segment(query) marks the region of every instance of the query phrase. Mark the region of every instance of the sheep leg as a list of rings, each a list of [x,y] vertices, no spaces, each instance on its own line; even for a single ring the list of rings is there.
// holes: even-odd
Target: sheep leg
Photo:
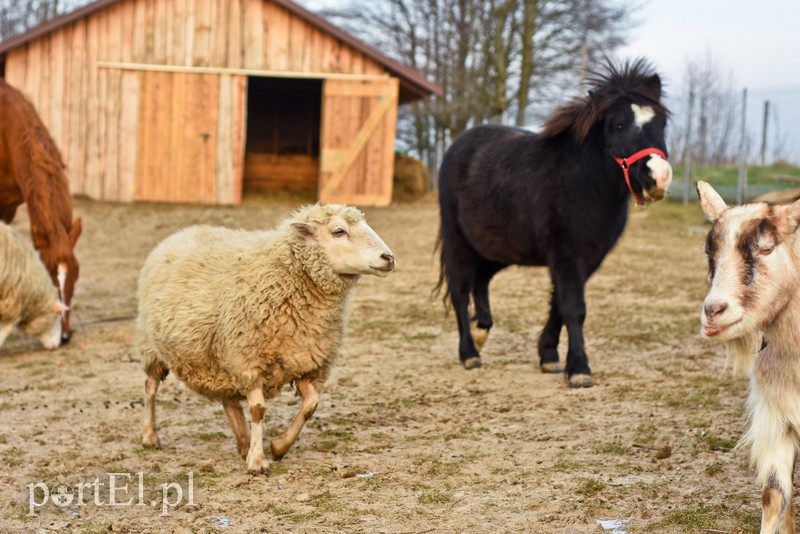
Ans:
[[[262,388],[259,387],[250,391],[247,395],[247,399],[251,416],[251,433],[249,449],[246,460],[248,473],[253,474],[264,474],[268,473],[269,467],[268,462],[264,454],[263,445],[263,423],[265,412],[265,402]]]
[[[8,336],[13,329],[15,325],[14,323],[5,323],[7,324],[0,323],[0,348]]]
[[[249,448],[250,438],[240,400],[234,400],[230,399],[222,402],[228,420],[237,442],[237,449],[243,458],[247,456]]]
[[[298,379],[296,383],[297,390],[301,396],[302,400],[302,405],[300,411],[287,429],[279,436],[271,441],[270,446],[272,458],[275,460],[280,460],[294,443],[307,420],[311,418],[318,404],[318,396],[309,379]]]
[[[785,434],[779,438],[762,449],[757,448],[758,443],[754,443],[754,450],[759,452],[757,463],[758,480],[762,482],[762,514],[761,533],[778,534],[795,534],[794,518],[792,502],[792,477],[795,458],[795,443],[790,435]]]
[[[145,448],[157,448],[161,445],[156,432],[155,413],[155,404],[156,396],[161,380],[161,376],[155,376],[151,374],[147,378],[145,384],[145,413],[144,418],[142,443]]]

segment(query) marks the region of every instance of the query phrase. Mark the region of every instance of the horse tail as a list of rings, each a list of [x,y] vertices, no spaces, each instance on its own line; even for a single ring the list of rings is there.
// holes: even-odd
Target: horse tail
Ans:
[[[433,255],[439,252],[439,275],[437,283],[431,292],[431,297],[434,298],[440,295],[444,287],[445,290],[442,299],[446,313],[450,307],[450,289],[447,283],[445,273],[445,262],[442,244],[442,229],[440,225],[433,251]]]

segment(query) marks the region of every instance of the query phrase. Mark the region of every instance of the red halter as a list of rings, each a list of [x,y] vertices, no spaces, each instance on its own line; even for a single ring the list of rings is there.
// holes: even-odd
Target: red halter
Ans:
[[[632,188],[629,175],[629,167],[646,156],[655,154],[667,161],[667,158],[664,152],[657,148],[645,148],[628,157],[619,157],[612,155],[614,159],[622,168],[627,186],[634,197],[636,201],[637,205],[643,205],[643,200]]]

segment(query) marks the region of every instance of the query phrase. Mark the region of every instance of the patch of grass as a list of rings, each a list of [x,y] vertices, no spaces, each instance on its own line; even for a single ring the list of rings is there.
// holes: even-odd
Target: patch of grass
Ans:
[[[463,434],[486,433],[490,433],[490,429],[484,426],[476,427],[466,425],[459,428],[459,433]]]
[[[713,475],[722,471],[723,471],[724,465],[723,463],[719,462],[714,462],[714,463],[710,465],[705,467],[705,473],[709,475]]]
[[[197,436],[200,440],[204,442],[219,441],[227,439],[227,437],[224,433],[220,432],[211,432],[207,433],[201,433]]]
[[[320,433],[321,439],[319,443],[321,449],[327,451],[333,450],[342,444],[354,441],[356,439],[353,433],[345,430],[325,430]]]
[[[440,504],[445,504],[451,502],[451,496],[447,493],[434,491],[423,493],[417,497],[420,504],[427,504],[431,505]]]
[[[579,494],[587,496],[591,496],[595,495],[605,489],[606,485],[605,483],[599,480],[590,478],[584,478],[581,482],[577,490],[576,490]]]
[[[736,527],[737,531],[748,532],[758,531],[760,523],[760,515],[750,514],[739,510],[725,509],[718,505],[701,505],[694,507],[687,507],[674,510],[661,520],[647,526],[649,532],[661,532],[664,527],[679,527],[685,532],[694,532],[698,529],[722,529],[729,523],[733,523]]]
[[[0,411],[4,411],[11,410],[13,407],[13,405],[9,403],[5,402],[1,402],[3,403],[0,403]]]
[[[614,441],[603,443],[599,445],[594,448],[594,452],[597,454],[605,454],[626,455],[630,454],[630,447],[627,446],[621,443],[621,441],[615,439]]]
[[[552,471],[560,472],[580,469],[582,466],[582,464],[576,461],[572,460],[559,460],[549,469]]]
[[[270,462],[270,474],[284,474],[289,472],[289,469],[287,465],[280,462]]]
[[[698,437],[707,447],[710,451],[716,451],[729,452],[734,448],[738,440],[734,438],[723,438],[715,435],[708,431],[698,433]]]
[[[332,475],[334,471],[333,469],[327,467],[323,467],[314,471],[313,471],[312,475],[316,477],[328,477]]]
[[[83,379],[89,379],[94,378],[97,376],[96,374],[92,372],[90,372],[80,375],[80,378]]]

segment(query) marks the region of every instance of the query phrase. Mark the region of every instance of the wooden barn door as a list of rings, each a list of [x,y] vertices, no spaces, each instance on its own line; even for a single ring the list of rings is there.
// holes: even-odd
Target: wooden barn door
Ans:
[[[391,203],[395,136],[399,82],[395,77],[383,80],[325,80],[323,87],[322,126],[320,145],[320,166],[319,197],[321,202],[331,202],[369,206],[385,206]]]
[[[244,145],[244,117],[246,106],[246,77],[226,75],[144,71],[140,74],[139,105],[139,118],[137,136],[137,160],[135,199],[143,201],[238,204],[241,198]]]

